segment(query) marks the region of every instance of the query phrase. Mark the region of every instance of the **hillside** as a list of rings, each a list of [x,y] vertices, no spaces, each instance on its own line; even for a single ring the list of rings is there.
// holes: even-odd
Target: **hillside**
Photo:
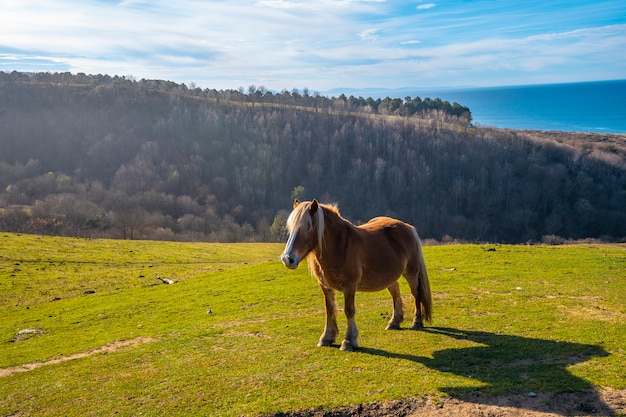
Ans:
[[[0,73],[0,230],[80,236],[220,241],[276,240],[280,225],[295,196],[339,203],[343,215],[357,223],[385,213],[413,223],[424,238],[519,242],[555,236],[571,239],[592,237],[618,241],[626,236],[626,136],[516,131],[472,127],[470,109],[436,99],[416,98],[374,100],[357,97],[328,98],[305,91],[273,93],[252,85],[245,90],[203,90],[169,82],[86,75]]]

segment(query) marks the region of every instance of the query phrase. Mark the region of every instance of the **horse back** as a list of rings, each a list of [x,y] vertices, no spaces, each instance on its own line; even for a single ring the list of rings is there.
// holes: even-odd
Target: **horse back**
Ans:
[[[377,217],[357,227],[366,232],[367,240],[370,240],[370,244],[376,245],[377,243],[381,245],[387,244],[395,247],[395,249],[402,251],[413,251],[416,245],[415,230],[411,225],[396,219],[388,217]]]
[[[364,280],[368,280],[368,275],[379,280],[393,282],[399,275],[408,271],[416,271],[419,267],[419,257],[415,229],[410,225],[399,220],[387,217],[377,217],[358,227],[361,237],[361,259],[365,268]]]

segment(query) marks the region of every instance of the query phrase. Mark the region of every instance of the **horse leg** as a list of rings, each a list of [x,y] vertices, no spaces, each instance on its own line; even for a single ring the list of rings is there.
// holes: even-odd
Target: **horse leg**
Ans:
[[[415,316],[412,325],[410,329],[414,330],[418,330],[424,328],[423,323],[422,312],[420,304],[420,298],[418,277],[418,273],[404,276],[409,284],[411,291],[415,301]]]
[[[351,351],[359,347],[358,342],[358,331],[355,320],[355,289],[344,290],[344,310],[347,320],[348,326],[345,338],[342,343],[340,350]]]
[[[403,305],[401,295],[399,282],[395,281],[388,289],[392,297],[394,310],[393,315],[386,328],[386,330],[400,330],[400,324],[403,320]]]
[[[326,321],[325,329],[318,342],[318,346],[331,346],[335,342],[338,331],[338,327],[336,321],[336,307],[334,290],[321,286],[325,299]]]

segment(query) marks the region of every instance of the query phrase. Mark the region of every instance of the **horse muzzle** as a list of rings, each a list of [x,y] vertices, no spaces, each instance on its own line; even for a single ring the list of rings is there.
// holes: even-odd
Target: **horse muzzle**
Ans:
[[[281,260],[285,267],[289,268],[290,269],[296,269],[298,266],[300,262],[300,257],[294,254],[283,253],[281,256]]]

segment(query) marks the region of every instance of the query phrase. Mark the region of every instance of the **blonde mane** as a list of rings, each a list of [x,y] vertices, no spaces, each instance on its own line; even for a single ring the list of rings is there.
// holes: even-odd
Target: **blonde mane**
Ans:
[[[313,221],[309,209],[311,205],[311,202],[301,202],[291,213],[288,218],[286,226],[289,233],[291,234],[300,229],[307,231],[312,227]],[[325,227],[324,226],[324,211],[325,209],[339,215],[339,211],[336,205],[323,204],[319,204],[319,207],[315,214],[316,218],[319,253],[321,255]]]

